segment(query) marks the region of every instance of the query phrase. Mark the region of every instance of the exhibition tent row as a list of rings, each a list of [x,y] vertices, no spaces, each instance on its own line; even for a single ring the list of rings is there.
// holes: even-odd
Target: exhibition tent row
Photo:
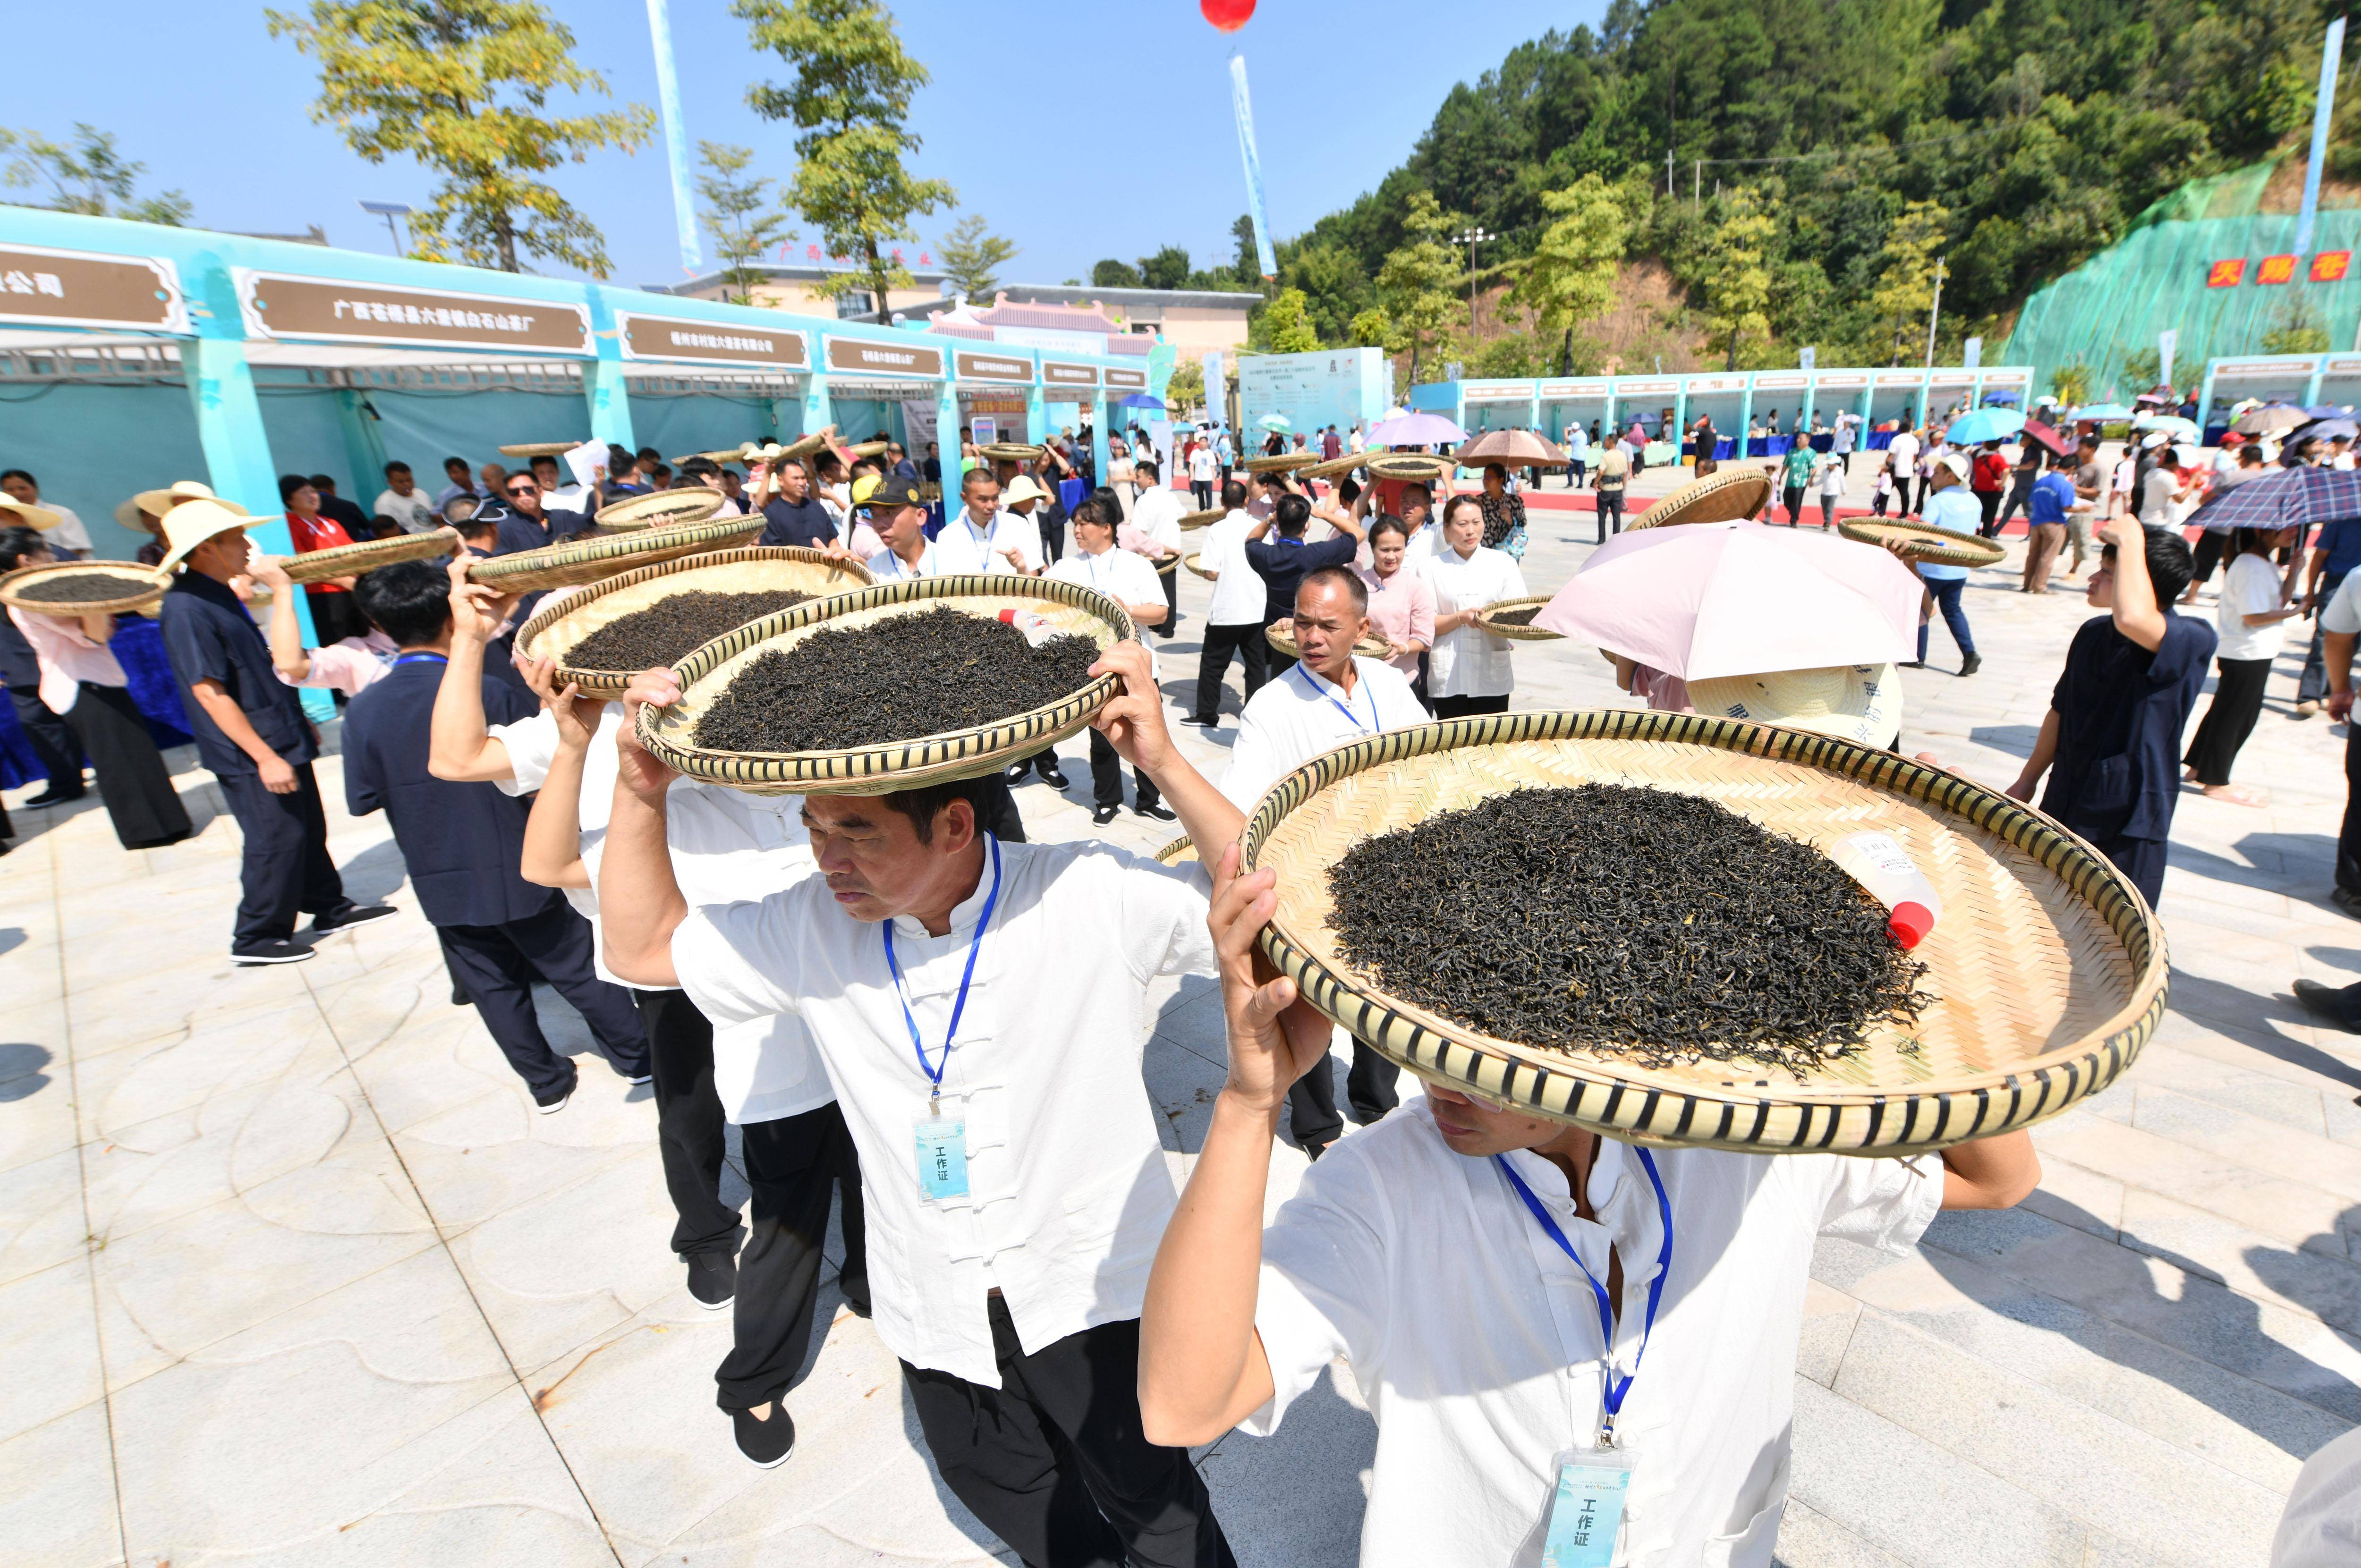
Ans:
[[[36,472],[45,498],[70,505],[89,523],[101,555],[127,558],[145,538],[113,524],[114,509],[136,490],[195,477],[258,514],[279,513],[278,474],[326,472],[363,508],[377,495],[388,459],[408,462],[431,491],[446,455],[489,461],[500,444],[588,439],[677,454],[803,434],[832,423],[852,439],[884,431],[918,456],[941,428],[984,420],[1036,441],[1061,423],[1089,422],[1104,473],[1112,405],[1159,394],[1170,355],[1143,361],[958,339],[639,291],[117,220],[0,205],[0,465]],[[283,524],[256,531],[264,549],[288,550]]]

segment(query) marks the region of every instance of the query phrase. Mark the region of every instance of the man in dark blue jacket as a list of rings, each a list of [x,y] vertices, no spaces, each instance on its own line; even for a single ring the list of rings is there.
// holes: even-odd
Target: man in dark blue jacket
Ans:
[[[344,729],[345,780],[349,811],[357,817],[386,809],[423,913],[435,927],[452,972],[544,1113],[563,1107],[577,1083],[574,1065],[552,1051],[533,1011],[532,983],[545,980],[579,1010],[617,1071],[633,1084],[650,1081],[647,1041],[626,992],[594,974],[591,928],[555,889],[526,883],[519,870],[531,801],[504,795],[491,784],[436,780],[428,771],[432,714],[452,635],[447,575],[426,562],[409,562],[369,572],[355,587],[359,609],[401,650],[388,673],[348,704]],[[495,724],[528,718],[536,705],[502,681],[482,678],[483,709]]]

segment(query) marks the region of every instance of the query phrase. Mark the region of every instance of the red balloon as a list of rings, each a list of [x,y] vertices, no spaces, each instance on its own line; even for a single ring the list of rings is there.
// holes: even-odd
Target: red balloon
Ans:
[[[1218,30],[1227,33],[1241,29],[1252,16],[1256,7],[1256,0],[1201,0],[1200,8],[1204,18]]]

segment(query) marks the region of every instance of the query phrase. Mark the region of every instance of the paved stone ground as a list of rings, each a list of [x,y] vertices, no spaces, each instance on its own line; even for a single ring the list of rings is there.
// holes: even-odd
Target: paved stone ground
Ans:
[[[328,939],[310,964],[242,972],[224,959],[237,834],[187,754],[173,759],[202,834],[171,850],[123,853],[95,807],[19,817],[28,835],[0,872],[0,1563],[34,1564],[684,1563],[985,1563],[996,1545],[944,1491],[918,1447],[891,1356],[829,1294],[827,1339],[792,1400],[803,1444],[778,1471],[746,1466],[710,1400],[728,1322],[696,1307],[671,1256],[650,1104],[594,1062],[567,1112],[539,1118],[468,1010],[451,1006],[431,932],[413,914]],[[2014,1213],[1942,1218],[1913,1257],[1896,1260],[1831,1243],[1818,1255],[1798,1380],[1795,1479],[1780,1551],[1788,1565],[2257,1564],[2301,1460],[2361,1418],[2361,1041],[2315,1029],[2287,996],[2292,977],[2361,975],[2361,935],[2325,902],[2342,796],[2340,729],[2290,721],[2290,658],[2239,772],[2275,797],[2262,811],[2185,797],[2164,905],[2175,960],[2171,1015],[2125,1085],[2040,1131],[2044,1188]],[[1201,1461],[1243,1563],[1305,1568],[1352,1563],[1374,1428],[1343,1370],[1269,1441],[1226,1438]],[[2013,777],[2081,608],[2077,598],[2023,598],[1999,569],[1978,575],[1968,598],[1988,664],[1965,681],[1939,629],[1933,670],[1909,672],[1908,742],[1988,783]],[[1223,1042],[1208,981],[1167,986],[1146,1060],[1176,1168],[1186,1168],[1219,1080]],[[1548,644],[1518,652],[1521,706],[1620,702],[1594,652]],[[334,847],[355,892],[407,900],[383,822],[331,813]],[[1537,517],[1529,576],[1553,587],[1587,554],[1590,518]],[[1080,743],[1067,746],[1073,795],[1019,792],[1031,830],[1048,839],[1089,832]],[[1206,585],[1183,577],[1188,620],[1167,662],[1168,692],[1185,696]],[[1170,829],[1126,814],[1113,835],[1148,849]],[[578,1018],[550,1000],[551,1028],[575,1051],[588,1049]],[[1185,742],[1216,762],[1229,729]],[[1283,1153],[1274,1202],[1302,1168]]]

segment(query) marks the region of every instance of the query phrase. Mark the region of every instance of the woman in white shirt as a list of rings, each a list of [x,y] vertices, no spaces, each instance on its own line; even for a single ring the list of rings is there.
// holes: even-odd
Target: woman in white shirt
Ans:
[[[1444,544],[1420,569],[1434,596],[1434,642],[1429,660],[1429,694],[1435,717],[1444,719],[1506,712],[1513,685],[1510,641],[1477,624],[1476,613],[1498,600],[1522,597],[1528,592],[1517,563],[1503,553],[1481,546],[1484,517],[1476,497],[1455,497],[1444,507]]]
[[[2233,556],[2217,605],[2217,661],[2219,675],[2216,691],[2184,757],[2188,780],[2199,784],[2207,796],[2249,806],[2267,805],[2267,795],[2228,782],[2235,758],[2252,731],[2260,712],[2268,679],[2282,639],[2281,624],[2300,610],[2287,602],[2287,585],[2270,561],[2270,553],[2293,542],[2294,530],[2238,529],[2233,536]]]

